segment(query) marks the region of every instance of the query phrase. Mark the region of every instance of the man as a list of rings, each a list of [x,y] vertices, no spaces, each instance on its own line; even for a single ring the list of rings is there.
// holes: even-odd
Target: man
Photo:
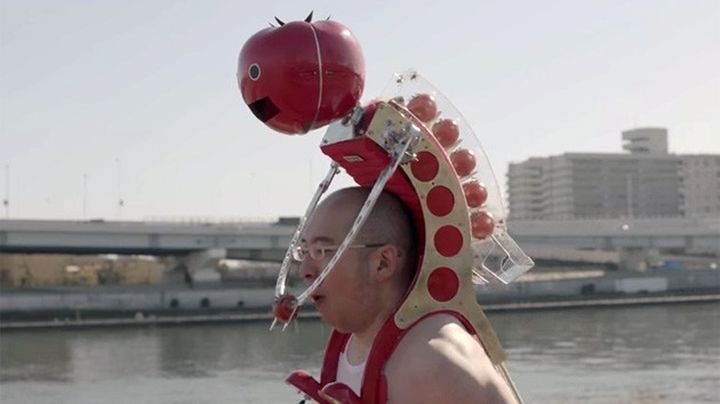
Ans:
[[[333,270],[311,297],[324,320],[339,331],[352,335],[339,361],[337,380],[348,385],[359,395],[362,382],[362,371],[375,337],[385,321],[399,306],[413,278],[416,263],[415,240],[411,221],[402,203],[390,193],[382,193],[361,231]],[[396,403],[514,403],[514,397],[509,387],[495,369],[478,340],[467,331],[455,317],[447,314],[435,314],[422,320],[411,329],[400,342],[384,368],[388,389],[388,402]],[[359,188],[347,188],[331,194],[319,206],[307,226],[301,248],[303,257],[300,273],[306,283],[312,282],[331,258],[337,248],[345,237],[370,190]]]

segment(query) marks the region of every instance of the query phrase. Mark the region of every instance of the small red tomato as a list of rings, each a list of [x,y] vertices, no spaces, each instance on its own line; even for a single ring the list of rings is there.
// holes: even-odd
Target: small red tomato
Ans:
[[[489,212],[479,211],[481,212],[473,212],[471,215],[471,219],[472,231],[473,237],[480,239],[484,239],[490,235],[491,235],[494,229],[494,219]]]
[[[277,299],[273,306],[273,313],[276,319],[284,323],[288,323],[297,316],[297,311],[295,310],[297,305],[297,298],[290,294],[284,294]]]
[[[449,119],[442,119],[435,123],[432,128],[432,131],[435,136],[440,144],[445,148],[452,146],[458,140],[459,136],[459,129],[458,125],[455,120]]]
[[[426,123],[432,120],[437,114],[437,106],[434,97],[429,94],[419,94],[415,96],[408,102],[407,107],[411,113],[412,113],[422,122]]]
[[[468,206],[472,208],[479,207],[487,200],[487,190],[484,185],[477,181],[474,181],[463,184],[463,189]]]
[[[476,160],[473,152],[467,149],[460,149],[450,154],[450,159],[454,168],[456,172],[459,177],[464,177],[470,175],[476,167]]]

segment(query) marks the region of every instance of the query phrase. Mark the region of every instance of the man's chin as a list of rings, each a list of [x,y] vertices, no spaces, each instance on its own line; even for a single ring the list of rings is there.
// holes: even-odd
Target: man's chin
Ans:
[[[346,333],[347,332],[341,324],[339,324],[336,318],[331,315],[333,314],[328,313],[321,308],[315,307],[320,316],[322,321],[334,329],[340,332]]]

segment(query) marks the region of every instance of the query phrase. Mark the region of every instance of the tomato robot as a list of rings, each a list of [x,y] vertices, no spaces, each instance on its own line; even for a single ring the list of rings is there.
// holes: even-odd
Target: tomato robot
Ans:
[[[287,134],[301,134],[324,126],[336,119],[344,116],[354,108],[359,100],[364,86],[364,59],[358,42],[349,29],[337,22],[329,20],[311,22],[312,13],[305,21],[295,21],[287,23],[278,20],[279,26],[271,26],[260,31],[247,40],[240,53],[237,72],[238,84],[244,100],[254,115],[272,129]]]
[[[478,337],[492,362],[511,385],[511,380],[503,365],[505,356],[499,341],[476,299],[474,285],[492,282],[507,284],[535,265],[508,235],[501,195],[492,168],[474,132],[448,99],[415,71],[398,72],[382,96],[364,106],[358,104],[364,82],[363,57],[357,41],[347,28],[334,21],[311,22],[309,18],[262,30],[247,41],[240,54],[237,76],[242,96],[255,116],[270,127],[282,133],[299,134],[329,124],[319,149],[332,160],[327,174],[318,187],[292,238],[282,264],[276,287],[275,321],[286,325],[295,318],[299,309],[333,269],[363,224],[382,190],[392,192],[406,205],[414,222],[419,254],[415,277],[400,306],[386,321],[375,340],[367,361],[360,395],[335,380],[339,356],[350,336],[334,330],[327,345],[319,381],[305,371],[293,371],[286,381],[319,403],[385,403],[387,388],[382,369],[401,338],[423,318],[438,312],[448,313],[458,318],[468,332]],[[295,262],[293,255],[307,222],[331,182],[342,168],[359,186],[371,188],[368,198],[344,240],[310,286],[296,298],[286,288],[287,277]]]

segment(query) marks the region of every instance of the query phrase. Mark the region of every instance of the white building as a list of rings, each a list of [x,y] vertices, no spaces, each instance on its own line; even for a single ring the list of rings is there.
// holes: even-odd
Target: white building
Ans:
[[[631,153],[566,153],[558,156],[531,158],[521,163],[511,163],[508,172],[508,192],[510,219],[559,219],[621,217],[639,217],[716,215],[720,213],[720,155],[685,156],[668,153],[667,130],[663,128],[640,128],[623,132],[624,149]]]
[[[683,185],[680,192],[683,196],[683,210],[687,216],[720,216],[720,155],[682,155],[681,177],[683,178]]]

